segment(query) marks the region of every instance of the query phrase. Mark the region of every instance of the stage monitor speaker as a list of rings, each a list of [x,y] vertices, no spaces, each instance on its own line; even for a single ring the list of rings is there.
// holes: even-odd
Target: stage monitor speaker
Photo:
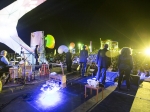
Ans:
[[[131,84],[138,86],[139,86],[140,81],[140,77],[136,75],[130,75],[130,78]]]

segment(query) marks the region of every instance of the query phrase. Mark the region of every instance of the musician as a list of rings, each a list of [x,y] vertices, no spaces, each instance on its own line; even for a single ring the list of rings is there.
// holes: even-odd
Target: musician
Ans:
[[[10,77],[9,70],[10,67],[13,67],[11,66],[9,66],[9,62],[7,58],[6,59],[7,53],[7,51],[6,50],[2,50],[0,56],[0,71],[4,72],[8,72],[8,74],[4,74],[8,76],[7,77],[5,84],[7,83]]]
[[[87,47],[84,45],[83,46],[83,50],[80,51],[80,62],[81,72],[81,76],[84,77],[86,70],[87,64],[88,52],[85,48]]]
[[[35,53],[36,65],[39,65],[38,58],[39,60],[39,56],[38,51],[39,45],[36,45],[34,52]]]
[[[70,51],[70,49],[66,54],[66,58],[67,70],[69,72],[71,72],[72,60],[72,55]]]

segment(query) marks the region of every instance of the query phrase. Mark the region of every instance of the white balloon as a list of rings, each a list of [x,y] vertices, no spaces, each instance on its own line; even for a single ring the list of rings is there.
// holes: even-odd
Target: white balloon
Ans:
[[[61,45],[60,47],[59,45],[58,52],[60,54],[62,54],[64,51],[65,53],[68,52],[68,50],[69,50],[67,46],[63,45]]]
[[[63,51],[61,47],[58,48],[58,53],[61,54],[63,53]]]
[[[67,53],[69,49],[67,48],[69,47],[65,47],[64,50],[65,53]]]

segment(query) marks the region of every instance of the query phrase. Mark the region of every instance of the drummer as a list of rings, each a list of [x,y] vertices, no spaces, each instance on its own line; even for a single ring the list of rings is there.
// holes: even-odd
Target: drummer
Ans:
[[[9,72],[9,68],[13,66],[9,66],[9,62],[7,58],[6,59],[7,53],[7,51],[6,50],[2,50],[0,54],[0,71],[7,72],[9,73],[4,75],[7,75],[7,78],[5,84],[7,83],[10,77]]]

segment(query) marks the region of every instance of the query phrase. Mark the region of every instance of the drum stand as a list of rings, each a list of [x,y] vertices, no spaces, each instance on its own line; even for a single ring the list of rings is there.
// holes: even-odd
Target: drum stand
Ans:
[[[31,68],[26,67],[29,65],[26,65],[26,62],[29,62],[25,60],[27,60],[27,58],[24,58],[23,62],[24,61],[23,69],[24,69],[23,73],[23,77],[24,83],[23,81],[24,85],[33,85],[33,83],[26,83],[26,73],[29,72],[28,77],[29,78],[31,79],[31,74],[30,73],[32,72],[33,74],[32,75],[34,75],[32,80],[36,80],[35,77],[35,71],[32,71],[32,67],[32,65],[30,65]],[[32,81],[30,80],[28,79],[28,81]],[[31,70],[31,71],[30,71],[30,70]]]
[[[25,58],[25,55],[23,60],[24,62],[23,67],[22,67],[24,71],[23,72],[23,85],[27,85],[26,82],[26,62],[27,58]]]
[[[26,66],[25,63],[26,65],[25,61],[26,59],[24,57],[24,62],[23,67],[24,71],[23,76],[23,83],[26,84],[26,77],[25,70],[26,72],[25,67]]]

